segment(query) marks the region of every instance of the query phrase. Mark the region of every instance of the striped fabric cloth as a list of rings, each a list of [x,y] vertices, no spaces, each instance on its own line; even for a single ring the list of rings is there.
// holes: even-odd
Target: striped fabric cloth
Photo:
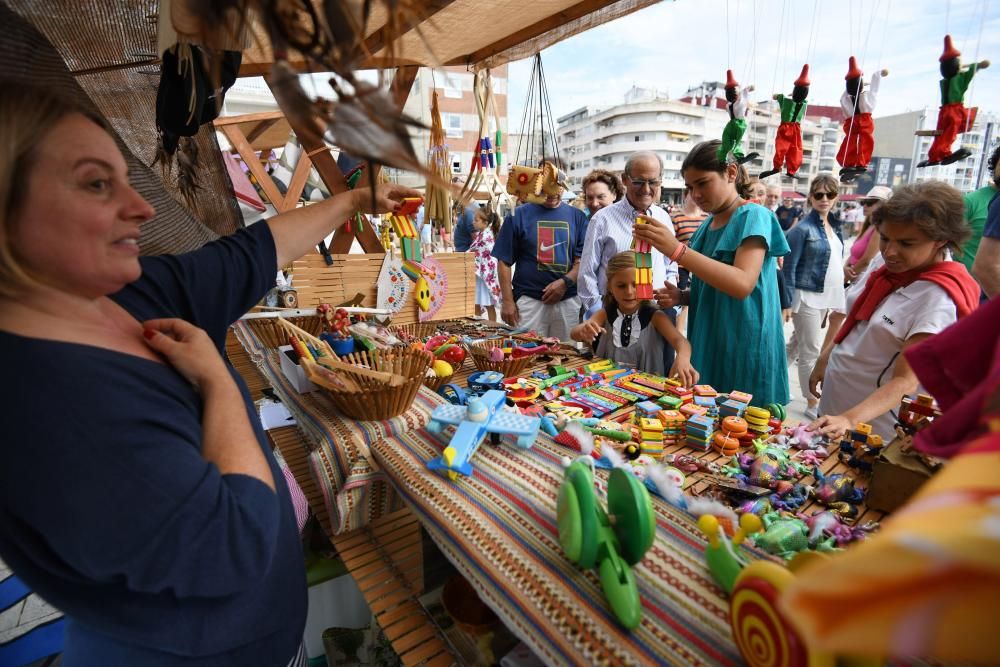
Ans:
[[[643,623],[630,634],[617,624],[606,602],[596,570],[582,571],[566,559],[559,546],[556,513],[557,492],[563,477],[561,458],[571,453],[541,434],[532,450],[520,450],[508,444],[481,446],[472,461],[474,475],[451,482],[427,469],[426,462],[442,453],[449,431],[437,436],[421,429],[371,444],[374,458],[441,549],[501,619],[548,664],[654,664],[684,666],[742,664],[732,637],[728,617],[728,601],[709,575],[703,557],[704,541],[691,517],[655,498],[657,541],[635,569],[643,605]],[[596,476],[603,493],[608,475],[599,470]]]
[[[336,534],[363,527],[373,519],[403,508],[402,502],[384,476],[372,463],[369,448],[373,442],[422,428],[428,423],[430,412],[442,399],[423,386],[410,409],[398,417],[382,422],[363,422],[340,416],[325,393],[320,391],[300,395],[282,373],[277,352],[266,347],[244,321],[233,324],[234,334],[254,360],[264,377],[294,417],[303,433],[313,446],[310,456],[310,465],[314,478],[322,492],[325,506]]]
[[[261,370],[285,405],[295,417],[300,428],[314,448],[310,455],[310,465],[314,477],[322,491],[325,505],[336,533],[354,530],[365,525],[375,518],[402,508],[401,500],[372,463],[369,450],[372,443],[385,438],[394,438],[425,426],[434,407],[442,399],[423,386],[410,409],[398,417],[386,421],[374,422],[358,421],[339,415],[323,390],[299,395],[280,371],[280,362],[276,352],[269,352],[263,359]]]

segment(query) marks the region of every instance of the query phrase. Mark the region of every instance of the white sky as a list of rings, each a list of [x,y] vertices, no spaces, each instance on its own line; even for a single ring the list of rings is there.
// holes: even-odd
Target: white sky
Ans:
[[[607,106],[620,103],[631,85],[655,87],[678,99],[690,86],[705,81],[724,81],[726,68],[731,68],[741,85],[755,84],[754,100],[763,100],[778,92],[789,94],[803,63],[810,62],[810,103],[838,105],[850,55],[856,56],[867,80],[875,69],[888,68],[891,74],[884,80],[875,111],[875,117],[940,105],[938,60],[946,31],[951,33],[964,63],[989,58],[994,64],[976,76],[965,100],[967,106],[978,106],[985,111],[1000,111],[1000,2],[989,0],[681,0],[663,2],[563,41],[541,53],[554,118],[586,105]],[[515,130],[520,123],[530,76],[530,59],[511,63],[509,74],[509,120]]]

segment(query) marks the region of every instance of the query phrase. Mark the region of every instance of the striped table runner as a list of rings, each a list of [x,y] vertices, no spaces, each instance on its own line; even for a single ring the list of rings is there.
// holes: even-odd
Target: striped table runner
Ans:
[[[583,572],[562,555],[556,520],[556,497],[563,477],[561,459],[569,452],[541,434],[532,450],[520,450],[506,443],[497,447],[484,443],[473,458],[474,475],[451,482],[427,470],[426,461],[440,454],[449,437],[418,430],[373,443],[370,448],[378,464],[441,548],[500,618],[548,664],[663,664],[680,666],[741,664],[741,660],[731,637],[726,598],[710,577],[702,557],[704,542],[691,517],[654,498],[657,527],[656,542],[635,570],[643,604],[642,626],[628,634],[617,624],[605,600],[596,569]],[[598,470],[597,481],[603,499],[607,474]]]

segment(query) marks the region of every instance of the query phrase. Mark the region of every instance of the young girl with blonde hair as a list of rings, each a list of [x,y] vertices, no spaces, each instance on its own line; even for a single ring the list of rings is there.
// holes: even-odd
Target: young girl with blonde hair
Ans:
[[[635,252],[626,251],[613,256],[607,267],[607,290],[603,300],[603,307],[595,312],[590,318],[573,328],[570,335],[573,340],[589,342],[600,336],[595,351],[597,355],[649,373],[664,375],[663,361],[664,339],[677,351],[674,363],[667,376],[677,376],[686,387],[698,382],[699,374],[691,365],[691,346],[663,311],[659,310],[653,302],[637,299],[635,277]]]

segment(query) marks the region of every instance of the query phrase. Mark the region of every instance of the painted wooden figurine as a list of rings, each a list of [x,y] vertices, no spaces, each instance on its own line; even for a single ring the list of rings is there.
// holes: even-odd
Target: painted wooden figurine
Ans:
[[[794,84],[792,96],[788,98],[781,94],[773,95],[780,107],[781,121],[777,131],[772,169],[761,172],[758,177],[765,178],[779,173],[784,164],[788,176],[794,178],[802,162],[803,154],[800,123],[805,115],[810,83],[808,76],[809,72],[809,65],[805,64]]]
[[[971,152],[963,147],[953,152],[952,147],[958,135],[964,133],[974,124],[977,109],[965,109],[964,104],[964,96],[976,72],[989,66],[990,62],[985,60],[962,67],[960,59],[960,52],[953,46],[951,36],[947,34],[944,39],[944,50],[939,59],[942,78],[940,82],[941,101],[936,130],[932,131],[917,131],[917,136],[933,136],[934,140],[928,152],[928,158],[918,163],[917,167],[931,166],[941,164],[950,164],[970,156]]]
[[[866,171],[871,160],[874,144],[874,123],[872,117],[880,84],[881,78],[888,75],[888,70],[884,69],[874,73],[867,89],[865,89],[861,71],[854,56],[849,57],[849,69],[845,77],[846,89],[841,98],[841,107],[845,114],[843,124],[844,138],[837,155],[837,161],[841,165],[840,178],[842,182],[850,182],[858,175]]]
[[[725,93],[728,104],[727,109],[730,119],[724,128],[720,147],[717,152],[717,156],[720,162],[725,163],[731,154],[736,162],[741,164],[758,157],[758,153],[754,152],[744,155],[741,148],[742,140],[747,128],[746,117],[748,103],[745,96],[754,90],[754,86],[748,86],[739,91],[739,83],[735,80],[732,70],[727,70],[727,80],[725,88]]]

